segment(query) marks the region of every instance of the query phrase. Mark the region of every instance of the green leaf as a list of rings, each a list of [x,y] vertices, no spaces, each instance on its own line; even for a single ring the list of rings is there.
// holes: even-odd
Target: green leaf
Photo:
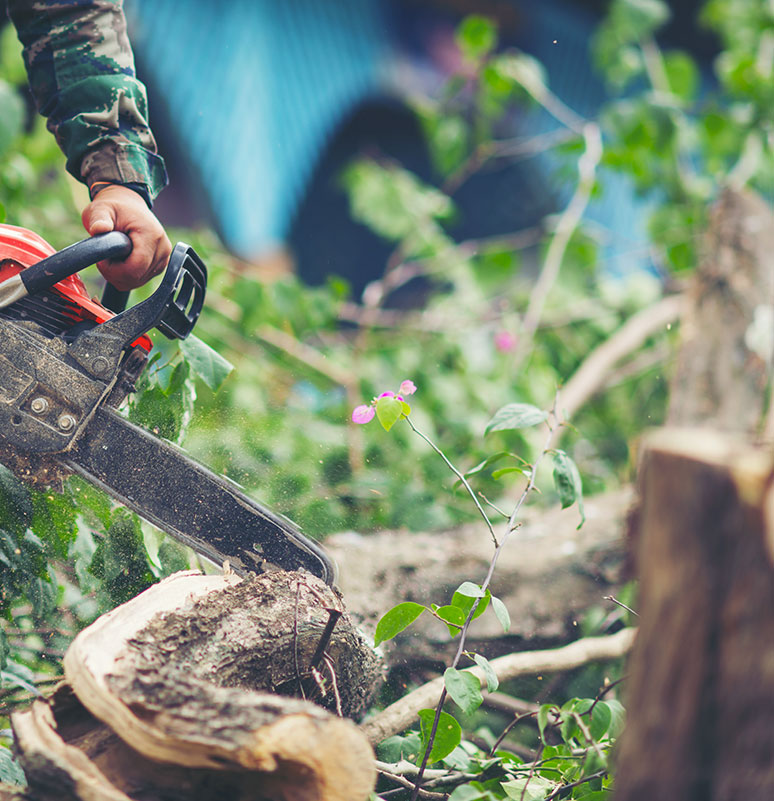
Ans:
[[[103,582],[103,590],[110,603],[118,605],[129,600],[150,586],[155,580],[151,570],[138,518],[124,509],[120,509],[116,512],[103,540],[98,543],[88,571]]]
[[[56,607],[57,589],[57,584],[51,580],[38,577],[34,577],[29,580],[27,588],[27,596],[33,608],[33,615],[38,619],[43,619],[48,617]]]
[[[67,482],[67,488],[72,496],[80,514],[84,517],[88,526],[99,529],[105,529],[109,527],[112,514],[112,502],[105,492],[95,487],[77,476],[71,476]]]
[[[535,58],[524,53],[517,53],[509,52],[501,55],[494,59],[491,64],[500,79],[508,83],[521,87],[534,98],[540,100],[546,93],[547,78],[544,66]]]
[[[589,725],[589,729],[592,737],[595,741],[599,741],[607,732],[612,721],[612,712],[605,701],[598,701],[594,706],[591,717],[591,721]]]
[[[509,631],[511,624],[510,616],[507,608],[503,602],[498,598],[492,595],[491,600],[493,610],[505,633]]]
[[[425,611],[426,607],[420,604],[412,602],[404,602],[394,607],[382,616],[377,625],[373,644],[378,645],[387,640],[391,639],[406,628],[412,623]]]
[[[159,546],[158,551],[158,560],[161,567],[162,576],[168,576],[180,571],[186,570],[190,568],[190,561],[187,553],[183,546],[170,537],[165,537]]]
[[[495,46],[497,41],[497,32],[495,24],[488,18],[478,15],[470,15],[463,20],[456,32],[456,43],[467,60],[477,62],[487,55]]]
[[[549,780],[537,775],[531,776],[501,783],[501,786],[508,798],[523,801],[542,801],[556,789],[557,785]]]
[[[388,432],[394,424],[400,420],[404,413],[404,404],[395,397],[391,396],[379,397],[376,402],[376,415],[383,428]]]
[[[17,687],[26,691],[37,697],[43,697],[39,689],[32,683],[21,676],[9,671],[0,671],[0,686],[6,686]]]
[[[186,339],[180,342],[180,349],[191,368],[213,391],[217,391],[234,368],[231,363],[210,346],[192,334]]]
[[[466,596],[472,598],[484,598],[485,593],[480,586],[472,582],[466,581],[459,586],[455,592],[455,596],[458,595]]]
[[[621,702],[616,699],[611,699],[605,702],[611,713],[611,721],[607,733],[612,741],[619,737],[624,728],[626,715],[625,710]]]
[[[443,759],[454,750],[461,741],[462,731],[460,725],[454,717],[448,713],[441,711],[437,730],[429,757],[429,762],[436,762]],[[429,743],[429,739],[436,713],[436,709],[423,709],[418,712],[423,749],[426,750]]]
[[[444,674],[444,681],[446,689],[449,695],[461,709],[464,715],[468,716],[481,706],[483,702],[479,679],[473,674],[465,670],[459,670],[449,667]]]
[[[482,615],[488,606],[491,596],[489,589],[482,595],[481,588],[471,582],[465,582],[454,594],[452,598],[451,604],[456,607],[462,610],[466,619],[477,599],[478,604],[472,618],[474,620]],[[465,588],[463,592],[461,588]]]
[[[541,738],[543,738],[545,729],[548,723],[549,714],[556,708],[554,704],[546,703],[540,706],[537,716],[537,723]]]
[[[0,464],[0,526],[6,529],[20,534],[31,524],[33,516],[33,507],[29,490],[13,473],[4,466]]]
[[[456,747],[453,751],[442,760],[444,765],[452,770],[467,771],[471,770],[472,764],[472,758],[461,745]]]
[[[487,691],[491,693],[497,690],[499,686],[499,680],[489,661],[483,656],[477,653],[472,655],[475,662],[483,670],[487,684]]]
[[[31,525],[32,530],[47,543],[52,553],[62,559],[67,559],[69,547],[74,541],[77,535],[77,517],[78,511],[72,495],[47,490],[42,492],[38,491],[32,493],[32,501],[34,513]]]
[[[10,750],[4,746],[0,746],[0,783],[18,786],[26,786],[26,780],[25,775],[19,764],[14,758]]]
[[[576,718],[577,712],[565,708],[569,706],[566,703],[560,712],[560,718],[561,722],[560,729],[560,733],[563,741],[571,746],[573,738],[580,738],[581,732]],[[573,704],[576,699],[572,699]]]
[[[479,790],[469,784],[457,786],[452,793],[448,796],[448,801],[479,801],[486,798],[488,793],[485,795]]]
[[[158,435],[173,442],[180,443],[192,416],[194,400],[196,396],[194,383],[190,378],[190,367],[188,361],[181,361],[172,369],[169,379],[169,384],[165,389],[160,380],[131,400],[129,410],[129,419]]]
[[[664,54],[663,61],[669,84],[672,92],[686,102],[693,101],[699,88],[700,78],[698,69],[692,58],[686,53],[679,51],[671,51]]]
[[[382,237],[392,241],[404,241],[406,256],[417,255],[422,246],[415,243],[413,248],[409,248],[407,243],[415,238],[419,227],[433,239],[442,233],[436,222],[450,216],[453,210],[452,200],[438,189],[423,183],[411,172],[395,167],[386,167],[372,160],[362,159],[351,165],[344,173],[343,182],[348,193],[352,216],[358,221],[365,224]]]
[[[531,469],[520,467],[516,467],[511,467],[501,468],[492,472],[491,477],[496,480],[507,474],[517,473],[528,478],[531,476]]]
[[[642,39],[649,35],[668,20],[671,15],[669,7],[663,0],[615,0],[611,12],[611,18],[614,25],[618,26],[620,38]]]
[[[401,760],[405,760],[413,762],[417,760],[422,747],[421,740],[418,734],[413,732],[405,736],[396,735],[387,738],[377,745],[376,750],[376,754],[378,759],[385,762],[395,763]]]
[[[516,455],[506,451],[500,451],[488,457],[475,466],[464,473],[465,478],[471,477],[479,473],[486,468],[507,457],[518,459]]]
[[[10,646],[9,644],[3,628],[0,628],[0,670],[5,668],[10,651]]]
[[[585,515],[583,501],[582,481],[576,463],[562,450],[555,450],[552,455],[554,466],[553,474],[555,486],[558,492],[562,508],[567,508],[577,501],[581,521],[578,528],[585,522]]]
[[[434,610],[437,616],[447,623],[447,627],[452,637],[459,635],[461,628],[464,624],[467,614],[464,610],[457,606],[451,605],[446,605],[437,608]]]
[[[520,403],[511,403],[499,409],[488,423],[485,429],[485,435],[493,431],[521,429],[533,426],[543,422],[547,419],[548,413],[530,404]]]

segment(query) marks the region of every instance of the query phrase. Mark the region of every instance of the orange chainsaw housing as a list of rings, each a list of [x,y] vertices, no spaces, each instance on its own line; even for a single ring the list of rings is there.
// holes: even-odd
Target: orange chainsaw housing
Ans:
[[[52,246],[36,233],[21,227],[0,223],[0,283],[56,252]],[[74,324],[85,321],[101,324],[117,315],[94,299],[90,298],[83,282],[78,275],[74,274],[51,287],[51,291],[55,292],[69,302],[71,310],[68,314]],[[153,347],[150,338],[146,335],[142,335],[132,344],[143,348],[149,352]]]

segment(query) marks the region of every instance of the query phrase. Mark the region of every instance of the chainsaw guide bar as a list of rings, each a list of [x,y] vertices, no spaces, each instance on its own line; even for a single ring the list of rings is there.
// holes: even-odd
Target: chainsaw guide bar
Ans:
[[[330,585],[334,579],[331,563],[320,547],[296,531],[290,522],[272,513],[242,492],[234,483],[199,464],[174,445],[133,424],[111,409],[99,409],[72,451],[61,461],[66,468],[105,490],[110,495],[145,519],[202,555],[218,563],[227,561],[239,575],[259,571],[264,560],[287,571],[303,567]]]

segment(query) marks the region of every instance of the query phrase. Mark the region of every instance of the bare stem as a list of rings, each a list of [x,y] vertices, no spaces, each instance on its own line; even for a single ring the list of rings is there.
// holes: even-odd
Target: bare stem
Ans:
[[[444,461],[463,483],[488,525],[495,547],[485,579],[481,586],[482,598],[489,586],[499,557],[509,537],[517,527],[516,519],[526,499],[534,487],[538,466],[548,451],[553,434],[553,427],[549,425],[549,429],[544,448],[533,465],[527,485],[522,492],[509,519],[505,533],[499,543],[489,520],[465,478],[432,441],[416,429],[409,417],[405,417],[412,429],[420,436],[442,457]],[[444,685],[436,707],[435,715],[419,771],[417,775],[411,797],[411,801],[416,801],[421,787],[421,781],[432,747],[436,735],[442,709],[446,699],[447,692]],[[456,668],[465,652],[467,633],[481,599],[480,597],[475,599],[460,632],[457,650],[451,664],[451,668]],[[556,415],[556,401],[551,414]]]
[[[416,427],[408,415],[405,418],[412,430],[421,438],[441,457],[444,462],[462,483],[485,522],[489,531],[494,544],[497,549],[498,543],[492,524],[473,490],[462,473],[457,469],[438,446]]]

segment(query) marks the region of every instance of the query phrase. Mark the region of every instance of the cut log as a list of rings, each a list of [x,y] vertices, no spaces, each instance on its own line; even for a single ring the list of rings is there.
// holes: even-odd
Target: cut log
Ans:
[[[488,655],[508,653],[528,645],[533,648],[565,642],[578,638],[577,620],[590,606],[605,604],[604,595],[615,594],[623,582],[625,520],[634,496],[630,488],[586,498],[587,522],[579,529],[576,509],[525,509],[522,527],[512,538],[500,558],[491,591],[507,605],[512,624],[507,639],[495,615],[487,613],[476,619],[470,628],[470,650],[483,648]],[[392,530],[368,535],[345,533],[326,539],[326,548],[339,565],[339,584],[350,611],[364,627],[373,630],[381,614],[402,601],[447,604],[460,583],[485,576],[492,554],[492,543],[484,525],[470,525],[453,530],[428,534]],[[426,614],[384,649],[390,665],[419,660],[444,661],[456,648],[443,624]]]
[[[371,748],[355,724],[322,707],[354,716],[363,714],[380,674],[379,658],[352,625],[336,592],[308,574],[277,571],[243,581],[232,575],[204,576],[189,570],[163,581],[97,621],[76,637],[65,658],[66,687],[57,692],[52,707],[39,702],[12,718],[23,765],[39,798],[49,801],[50,776],[66,776],[78,801],[183,798],[189,801],[229,798],[281,801],[350,801],[369,797],[375,778]],[[188,777],[177,796],[172,792],[180,776]]]
[[[774,565],[774,458],[770,451],[753,449],[734,438],[706,431],[661,430],[646,440],[640,479],[642,502],[636,554],[640,576],[639,633],[630,662],[627,695],[627,727],[621,741],[618,759],[616,801],[721,801],[774,798]]]

